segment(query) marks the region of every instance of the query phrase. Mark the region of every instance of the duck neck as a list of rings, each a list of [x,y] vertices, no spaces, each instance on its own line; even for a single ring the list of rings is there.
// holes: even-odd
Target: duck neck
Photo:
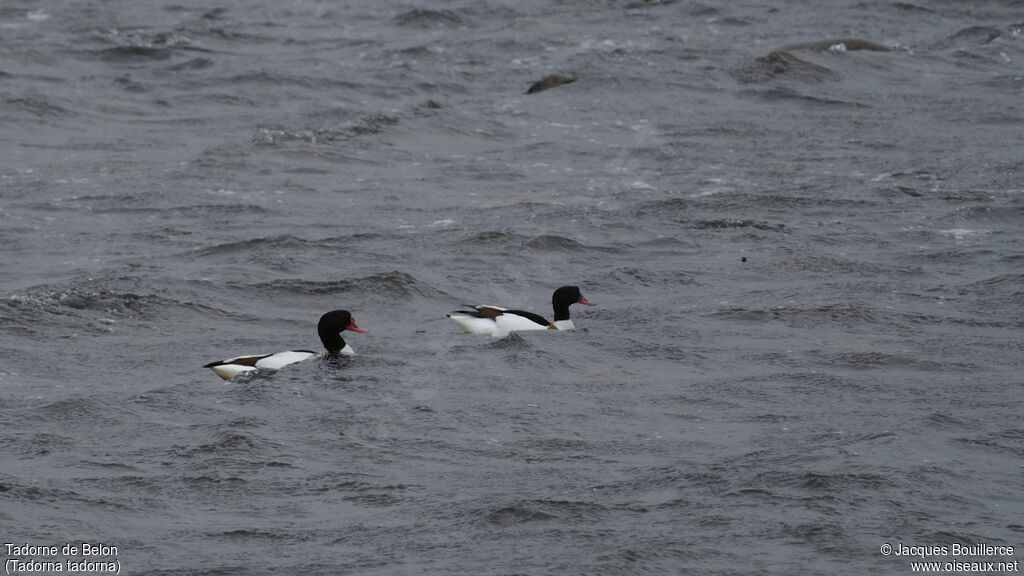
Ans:
[[[322,342],[329,355],[337,355],[346,345],[346,343],[339,333],[325,333],[321,332],[320,335]]]
[[[571,305],[564,303],[553,303],[554,315],[554,321],[557,322],[563,320],[570,320],[569,306]]]

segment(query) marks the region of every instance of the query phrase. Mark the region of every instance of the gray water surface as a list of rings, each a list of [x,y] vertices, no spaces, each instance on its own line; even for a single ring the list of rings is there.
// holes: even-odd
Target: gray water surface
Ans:
[[[32,546],[94,541],[117,546],[123,574],[588,574],[909,574],[911,558],[881,555],[880,545],[1024,544],[1024,426],[1021,422],[1024,312],[1024,5],[1018,2],[512,0],[422,2],[225,0],[200,7],[166,0],[4,1],[0,14],[0,540]],[[575,283],[599,308],[573,307],[577,332],[516,334],[500,341],[463,334],[443,316],[465,303],[499,304],[549,315],[551,291]],[[201,365],[240,354],[319,348],[315,323],[323,311],[348,308],[370,333],[347,338],[359,356],[303,364],[226,383]],[[527,96],[529,85],[554,72],[577,81]],[[859,50],[853,37],[888,49]]]

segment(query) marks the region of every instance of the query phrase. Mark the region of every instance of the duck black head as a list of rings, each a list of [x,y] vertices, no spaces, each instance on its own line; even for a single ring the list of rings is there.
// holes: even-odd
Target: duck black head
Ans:
[[[566,320],[570,319],[569,308],[572,304],[581,304],[589,306],[594,306],[596,305],[583,296],[578,286],[564,286],[559,288],[553,293],[552,300],[555,321]]]
[[[318,325],[318,332],[322,342],[327,351],[331,354],[338,354],[345,346],[345,342],[340,333],[347,330],[359,333],[366,333],[367,330],[358,326],[350,312],[346,310],[334,310],[323,315],[320,319]]]

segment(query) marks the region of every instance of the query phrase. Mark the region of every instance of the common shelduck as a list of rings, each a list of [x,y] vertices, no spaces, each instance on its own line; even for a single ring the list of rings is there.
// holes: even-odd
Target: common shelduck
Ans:
[[[552,298],[554,320],[550,321],[538,314],[528,311],[508,309],[494,306],[478,305],[472,310],[460,310],[447,314],[449,318],[467,332],[502,337],[514,331],[535,330],[571,330],[575,327],[570,317],[569,308],[572,304],[595,305],[582,295],[578,286],[563,286],[554,291]]]
[[[264,369],[276,370],[288,365],[306,360],[319,355],[310,350],[291,350],[272,354],[239,356],[225,360],[210,363],[203,366],[211,369],[224,380],[228,380],[241,373]],[[357,325],[353,316],[346,310],[336,310],[324,314],[320,319],[318,325],[318,333],[328,355],[354,355],[353,349],[345,341],[341,335],[342,331],[347,330],[358,333],[366,333],[368,330]]]

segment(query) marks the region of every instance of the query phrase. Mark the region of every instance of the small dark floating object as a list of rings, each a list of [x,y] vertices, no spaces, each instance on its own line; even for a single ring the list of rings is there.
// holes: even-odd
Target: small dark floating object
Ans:
[[[741,262],[746,263],[747,261],[747,257],[743,256],[742,258],[741,256]]]
[[[843,51],[853,51],[862,50],[884,52],[893,51],[890,47],[865,40],[856,38],[837,38],[828,40],[800,43],[787,46],[781,50],[803,50],[826,51],[832,50],[834,46],[843,45]]]
[[[558,74],[551,74],[532,84],[526,92],[527,95],[541,92],[555,87],[574,82],[578,79],[574,76],[570,76]]]

